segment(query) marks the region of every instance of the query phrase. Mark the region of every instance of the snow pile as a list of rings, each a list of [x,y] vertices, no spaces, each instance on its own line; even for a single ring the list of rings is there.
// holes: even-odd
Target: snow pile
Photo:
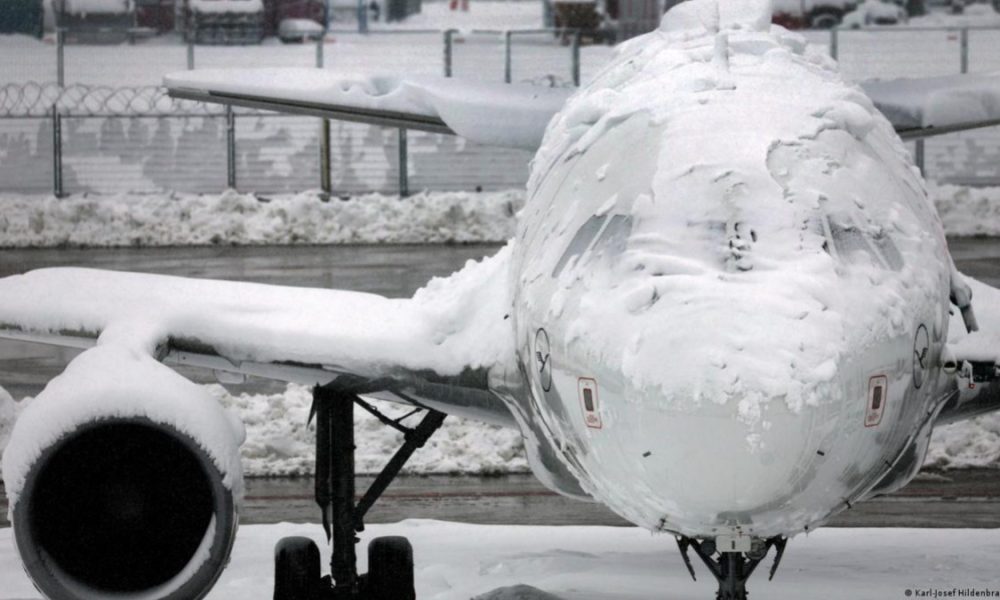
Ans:
[[[220,385],[208,386],[209,393],[226,407],[235,411],[240,415],[247,430],[247,438],[242,448],[244,472],[248,476],[312,475],[315,453],[315,426],[306,427],[312,400],[311,389],[293,384],[282,394],[253,394],[231,395]],[[404,469],[404,473],[423,474],[486,474],[528,472],[520,434],[512,429],[504,429],[456,417],[449,417],[440,431],[421,449],[415,453]],[[359,473],[377,473],[402,443],[402,434],[384,425],[368,412],[358,408],[355,413],[356,464]],[[372,400],[372,404],[395,419],[411,410],[407,407]],[[422,416],[415,415],[402,423],[414,427]]]
[[[1000,468],[1000,412],[994,412],[969,421],[956,423],[935,429],[925,463],[926,467],[941,468],[955,468],[978,467]]]
[[[448,243],[503,242],[514,236],[516,222],[515,215],[525,203],[522,189],[499,192],[426,192],[405,198],[372,194],[324,202],[314,192],[264,198],[228,191],[218,195],[168,194],[75,195],[60,199],[49,196],[8,194],[0,195],[0,248],[79,246],[262,245],[376,243]],[[941,217],[948,236],[1000,235],[1000,188],[988,188],[930,184],[929,193]]]
[[[229,191],[216,196],[184,194],[91,196],[79,195],[61,199],[49,196],[0,195],[0,247],[209,245],[226,244],[431,243],[505,241],[514,235],[514,215],[523,204],[523,191],[485,193],[423,193],[405,198],[373,194],[322,203],[316,193],[276,196],[266,200]]]
[[[1000,236],[1000,187],[973,187],[939,184],[930,186],[930,193],[948,236]]]
[[[68,433],[87,423],[104,418],[123,418],[138,417],[168,425],[192,438],[205,450],[223,476],[223,482],[232,492],[238,503],[242,499],[243,487],[239,458],[239,446],[243,441],[244,429],[213,402],[204,389],[157,362],[143,351],[134,347],[106,344],[86,351],[74,360],[61,375],[51,381],[39,396],[24,409],[3,453],[2,463],[4,480],[11,508],[15,505],[29,471],[42,452]]]

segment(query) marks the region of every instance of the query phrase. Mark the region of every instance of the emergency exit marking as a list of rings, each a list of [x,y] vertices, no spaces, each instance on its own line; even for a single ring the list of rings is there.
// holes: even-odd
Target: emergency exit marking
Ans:
[[[872,376],[869,380],[867,399],[867,408],[865,418],[865,427],[874,427],[879,425],[882,419],[887,399],[888,384],[887,377],[883,375]]]
[[[591,428],[599,429],[603,427],[599,413],[599,407],[598,388],[596,379],[582,377],[578,379],[578,391],[586,425]]]

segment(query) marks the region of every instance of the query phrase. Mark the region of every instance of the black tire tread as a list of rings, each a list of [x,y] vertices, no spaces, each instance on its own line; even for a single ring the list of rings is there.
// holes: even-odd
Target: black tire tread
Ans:
[[[275,548],[275,565],[274,600],[317,600],[319,594],[320,572],[320,555],[317,545],[311,539],[304,537],[287,537],[279,540]]]
[[[384,536],[371,540],[368,549],[368,559],[369,571],[366,578],[367,600],[415,600],[413,553],[412,546],[404,536]]]

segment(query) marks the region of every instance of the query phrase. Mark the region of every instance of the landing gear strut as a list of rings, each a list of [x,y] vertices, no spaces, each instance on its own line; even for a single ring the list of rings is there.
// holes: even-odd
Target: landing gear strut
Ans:
[[[700,540],[684,537],[678,537],[677,542],[686,566],[693,579],[697,579],[687,549],[692,549],[718,581],[719,588],[716,596],[717,600],[747,600],[746,582],[759,564],[766,556],[772,545],[776,550],[774,562],[770,571],[769,579],[773,579],[784,552],[787,538],[778,536],[767,539],[754,539],[750,550],[746,552],[736,552],[718,551],[715,540],[710,539]]]
[[[357,571],[356,544],[359,540],[355,534],[364,530],[364,517],[413,454],[439,429],[445,418],[443,413],[428,409],[420,423],[412,429],[400,424],[407,417],[422,410],[418,409],[398,419],[390,419],[358,396],[378,390],[337,382],[314,389],[312,415],[317,419],[315,497],[322,512],[323,526],[328,539],[332,541],[331,575],[320,578],[316,545],[302,538],[288,538],[278,543],[276,551],[274,600],[414,600],[412,547],[403,537],[382,537],[372,540],[368,549],[369,573],[360,576]],[[370,412],[386,425],[404,433],[404,442],[373,482],[359,502],[355,505],[354,414],[355,404]]]

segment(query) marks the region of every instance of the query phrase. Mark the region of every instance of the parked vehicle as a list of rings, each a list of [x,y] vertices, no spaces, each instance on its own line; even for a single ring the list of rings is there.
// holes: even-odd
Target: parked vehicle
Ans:
[[[203,44],[251,44],[258,43],[263,39],[265,32],[265,13],[263,0],[185,0],[183,11],[184,19],[184,34],[187,41]]]
[[[53,0],[52,4],[58,26],[65,31],[67,41],[87,43],[120,43],[126,40],[135,22],[134,5],[132,0]]]
[[[172,31],[175,27],[175,0],[135,0],[136,26],[142,28],[146,28],[158,33]]]
[[[773,0],[773,22],[791,29],[813,28],[818,29],[828,29],[839,25],[844,15],[855,10],[858,4],[856,0]]]
[[[285,42],[314,39],[326,31],[327,15],[326,2],[322,0],[264,0],[264,36],[271,36],[275,35]]]
[[[844,16],[840,26],[850,28],[858,28],[868,26],[895,25],[907,21],[909,16],[906,9],[897,4],[880,0],[867,0],[856,9]]]

